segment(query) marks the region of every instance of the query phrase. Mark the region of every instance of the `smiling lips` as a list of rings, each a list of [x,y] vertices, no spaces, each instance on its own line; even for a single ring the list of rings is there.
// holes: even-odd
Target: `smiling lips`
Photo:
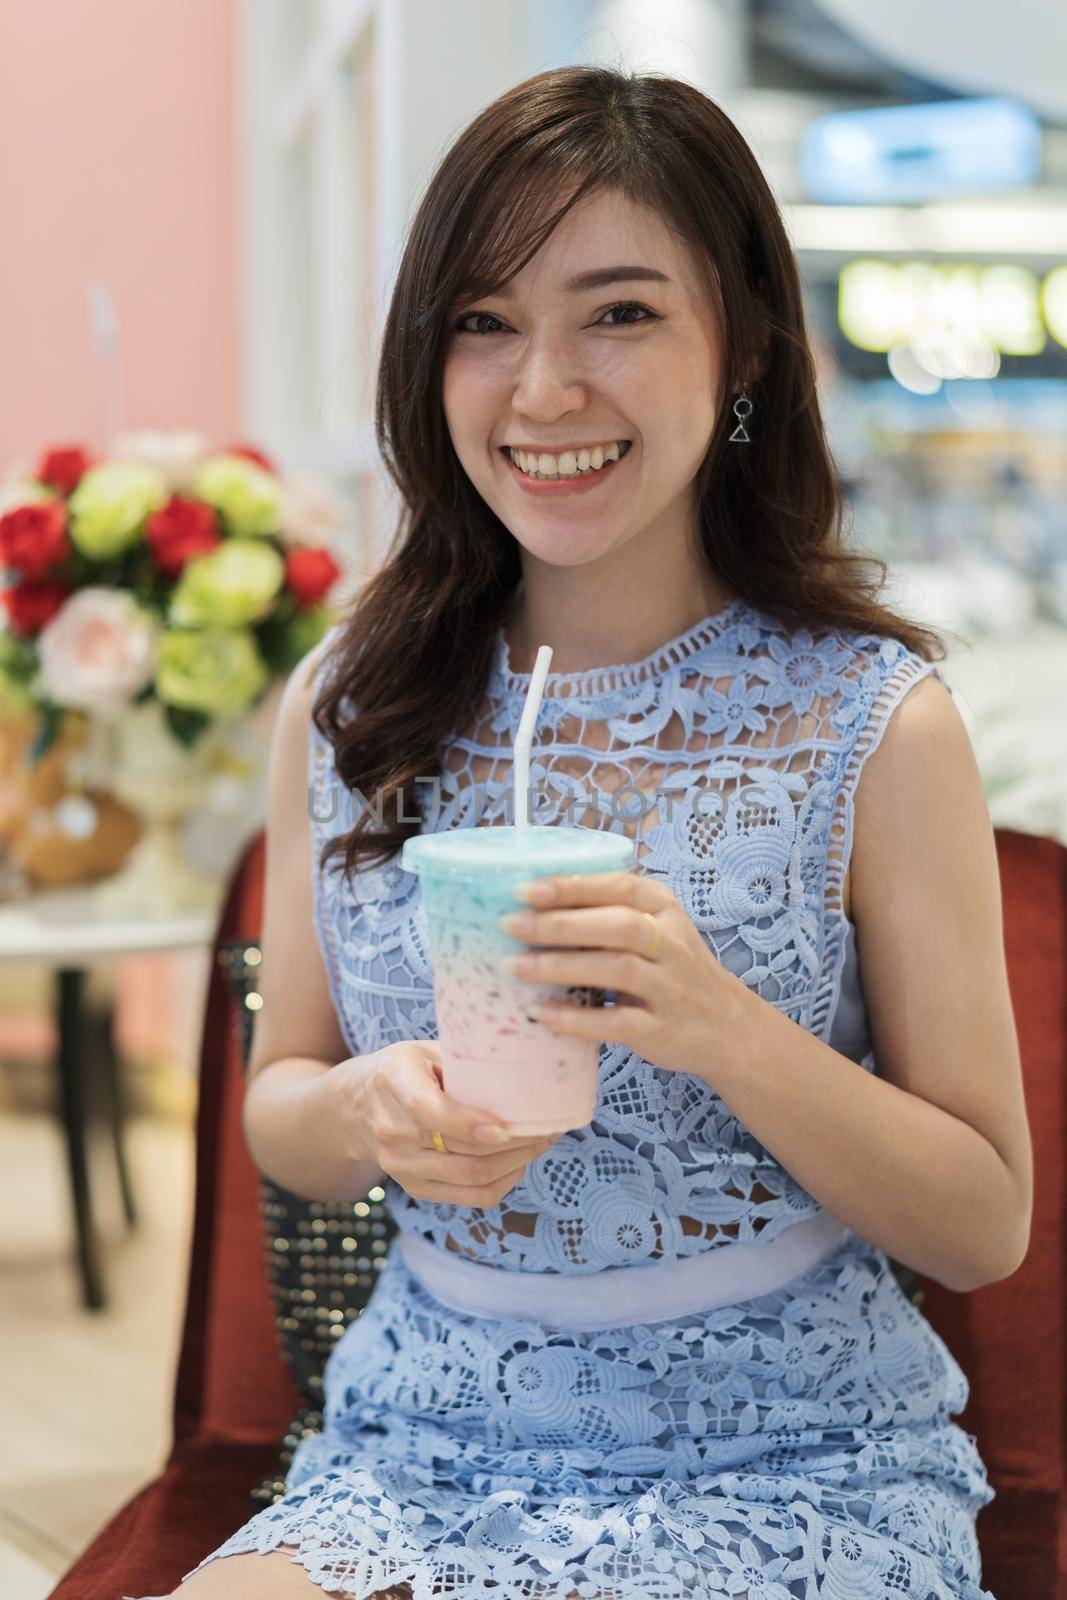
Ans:
[[[618,460],[629,451],[632,441],[622,440],[603,446],[567,450],[558,454],[531,451],[505,446],[502,451],[525,479],[535,482],[558,483],[594,476]]]

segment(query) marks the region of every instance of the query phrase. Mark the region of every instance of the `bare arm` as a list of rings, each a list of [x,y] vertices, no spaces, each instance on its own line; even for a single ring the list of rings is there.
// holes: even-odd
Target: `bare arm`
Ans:
[[[995,841],[979,772],[965,726],[944,686],[927,677],[904,698],[867,762],[856,792],[852,909],[857,928],[863,983],[879,1074],[875,1077],[752,994],[739,1021],[740,1049],[715,1072],[715,1086],[737,1116],[788,1171],[838,1219],[906,1265],[960,1292],[1003,1278],[1019,1267],[1028,1247],[1032,1199],[1032,1158],[1018,1047],[1006,970]]]
[[[308,750],[314,675],[322,646],[301,661],[286,684],[273,733],[268,772],[268,803],[260,991],[263,1004],[256,1016],[243,1109],[244,1136],[257,1168],[290,1192],[321,1201],[358,1200],[384,1176],[370,1150],[368,1131],[361,1115],[361,1087],[379,1065],[379,1054],[351,1057],[337,1018],[314,925],[308,783]]]

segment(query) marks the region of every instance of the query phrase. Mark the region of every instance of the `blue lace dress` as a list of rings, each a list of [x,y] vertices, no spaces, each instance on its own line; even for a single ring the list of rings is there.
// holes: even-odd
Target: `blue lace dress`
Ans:
[[[843,1245],[780,1289],[699,1314],[594,1332],[553,1331],[531,1318],[480,1318],[447,1308],[420,1285],[395,1249],[383,1258],[370,1305],[340,1336],[325,1369],[324,1431],[299,1444],[281,1502],[262,1510],[204,1561],[239,1552],[287,1551],[324,1591],[357,1598],[406,1581],[415,1600],[484,1594],[514,1600],[677,1600],[724,1595],[746,1600],[993,1600],[982,1587],[975,1516],[994,1496],[974,1439],[950,1419],[966,1405],[969,1384],[957,1361],[898,1284],[881,1249],[851,1232]],[[637,868],[669,885],[720,961],[774,1006],[874,1073],[854,928],[842,910],[857,781],[897,704],[934,667],[896,641],[865,635],[790,630],[739,599],[638,663],[547,678],[530,769],[538,821],[625,829],[637,842]],[[604,1268],[682,1258],[735,1241],[768,1240],[821,1208],[698,1077],[654,1067],[624,1046],[603,1044],[594,1121],[559,1137],[496,1208],[486,1211],[413,1199],[390,1179],[384,1193],[400,1228],[509,1272],[590,1275]],[[315,878],[316,915],[332,993],[352,1053],[437,1035],[431,972],[418,880],[394,862],[362,873],[358,896],[344,889],[336,862]],[[471,727],[442,741],[442,778],[420,803],[428,831],[510,820],[510,751],[529,678],[511,671],[504,634],[497,633],[488,698]],[[353,799],[336,778],[330,749],[312,729],[315,846],[354,822]]]

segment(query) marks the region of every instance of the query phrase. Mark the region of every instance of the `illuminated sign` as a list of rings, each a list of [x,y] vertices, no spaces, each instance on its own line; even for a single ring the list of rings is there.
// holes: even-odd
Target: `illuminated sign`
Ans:
[[[1045,349],[1049,335],[1067,348],[1067,264],[1054,268],[1042,280],[1029,268],[1007,264],[978,264],[862,259],[849,263],[840,273],[838,284],[838,318],[841,330],[853,345],[872,352],[886,352],[925,336],[948,333],[983,338],[993,349],[1010,356],[1036,355]]]
[[[1041,124],[1030,108],[1004,97],[987,97],[839,112],[813,119],[804,130],[799,149],[799,176],[809,198],[822,203],[863,204],[912,203],[966,193],[1028,187],[1041,177]]]

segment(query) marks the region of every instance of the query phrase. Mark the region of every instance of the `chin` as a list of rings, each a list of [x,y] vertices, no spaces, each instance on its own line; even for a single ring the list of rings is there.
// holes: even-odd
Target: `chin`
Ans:
[[[576,539],[565,530],[556,537],[548,539],[536,536],[525,537],[522,533],[517,532],[513,535],[528,556],[546,565],[567,568],[587,565],[610,554],[615,545],[600,541]]]

